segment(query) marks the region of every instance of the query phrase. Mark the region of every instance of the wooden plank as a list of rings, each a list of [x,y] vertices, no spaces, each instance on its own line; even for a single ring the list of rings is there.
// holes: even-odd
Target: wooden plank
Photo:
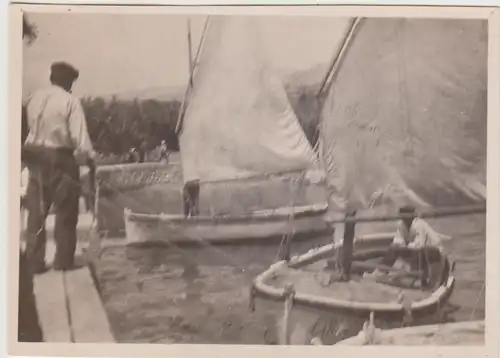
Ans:
[[[93,281],[89,267],[84,267],[74,271],[69,271],[65,273],[65,278],[66,292],[69,303],[69,309],[71,317],[71,325],[75,342],[80,343],[113,343],[114,339],[108,319],[101,300]]]
[[[49,271],[43,274],[34,276],[34,292],[37,309],[44,340],[46,342],[71,342],[71,332],[69,320],[67,313],[65,292],[63,282],[63,276],[62,272]]]

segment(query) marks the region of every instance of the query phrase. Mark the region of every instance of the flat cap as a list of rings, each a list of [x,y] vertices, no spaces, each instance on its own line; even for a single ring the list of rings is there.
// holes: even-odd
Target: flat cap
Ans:
[[[410,205],[405,205],[407,206],[404,206],[399,209],[399,213],[405,215],[415,215],[416,211],[416,208]]]
[[[51,71],[53,74],[60,75],[62,76],[71,78],[72,80],[76,80],[79,76],[79,71],[74,67],[68,63],[64,62],[54,62],[51,66]]]

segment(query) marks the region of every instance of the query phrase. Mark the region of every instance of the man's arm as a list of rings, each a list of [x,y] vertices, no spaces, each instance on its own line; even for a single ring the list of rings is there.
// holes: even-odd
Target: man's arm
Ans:
[[[75,151],[78,158],[83,156],[88,159],[92,159],[94,155],[94,151],[90,137],[88,133],[87,125],[84,112],[78,99],[73,99],[71,103],[70,114],[68,119],[69,123],[69,130],[72,141],[75,147]]]
[[[420,229],[422,228],[415,228],[416,232],[416,234],[415,239],[407,246],[410,248],[414,248],[416,249],[425,247],[427,243],[427,239],[426,232],[422,230]]]
[[[447,240],[451,238],[450,236],[444,235],[439,233],[435,230],[426,222],[422,220],[421,223],[429,239],[429,244],[438,248],[442,251],[443,251],[444,247],[442,243],[443,240]]]

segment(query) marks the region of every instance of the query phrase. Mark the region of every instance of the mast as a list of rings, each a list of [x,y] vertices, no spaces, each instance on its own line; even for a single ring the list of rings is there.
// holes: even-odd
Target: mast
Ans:
[[[333,59],[317,94],[318,97],[323,93],[328,90],[331,84],[339,66],[341,63],[345,55],[345,53],[350,44],[356,29],[361,20],[362,19],[358,17],[353,19],[350,27],[345,36],[341,47],[339,51]]]
[[[187,26],[188,48],[188,60],[189,78],[188,85],[185,92],[179,113],[177,122],[175,132],[178,135],[182,129],[182,123],[186,108],[187,107],[188,99],[193,87],[194,72],[196,68],[204,41],[209,22],[210,16],[207,16],[204,27],[202,35],[198,46],[196,54],[194,60],[192,57],[192,45],[191,34],[190,21],[188,18]]]
[[[322,125],[322,114],[324,102],[324,92],[328,93],[339,67],[342,63],[347,50],[352,42],[355,33],[362,18],[354,18],[346,34],[340,49],[334,57],[321,85],[316,97],[318,105],[318,140],[314,147],[320,161],[325,169],[325,175],[328,176],[330,160],[328,156],[327,148],[324,147],[326,142]],[[354,238],[354,234],[355,218],[354,220],[355,211],[349,210],[344,218],[345,221],[349,221],[349,224],[343,223],[335,225],[333,241],[336,242],[344,241],[346,245],[346,249],[342,251],[341,265],[342,267],[342,278],[349,281],[350,273],[350,269],[352,258],[352,247]],[[329,187],[328,178],[326,178],[327,203],[329,208],[333,208],[332,195],[331,191]]]
[[[317,116],[318,114],[318,126],[319,134],[317,142],[312,150],[316,153],[321,164],[322,161],[326,173],[328,170],[328,159],[323,157],[324,150],[320,150],[323,134],[321,128],[322,96],[324,92],[329,90],[331,83],[338,68],[352,39],[357,26],[359,24],[360,18],[354,18],[346,33],[341,47],[334,57],[316,96],[319,105]],[[291,195],[292,193],[292,202],[290,208],[291,211],[289,217],[288,224],[289,228],[288,232],[283,238],[280,247],[284,244],[284,250],[281,259],[288,261],[290,257],[291,244],[294,231],[294,215],[295,195],[294,186],[292,186]],[[330,192],[328,189],[328,181],[326,183],[328,208],[333,207]],[[349,251],[352,255],[352,250],[348,250],[342,261],[349,267],[350,258]],[[335,235],[342,234],[343,231],[339,230],[335,230]],[[354,229],[349,231],[354,232]],[[347,272],[347,277],[350,275]]]
[[[188,58],[189,78],[189,86],[192,87],[193,85],[193,69],[192,46],[191,30],[190,23],[190,19],[188,19],[187,24],[187,31],[188,51]]]

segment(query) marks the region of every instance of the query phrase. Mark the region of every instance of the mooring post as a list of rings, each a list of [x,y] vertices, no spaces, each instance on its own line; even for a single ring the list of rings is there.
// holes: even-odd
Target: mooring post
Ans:
[[[350,210],[346,212],[345,220],[342,250],[342,280],[346,281],[350,280],[351,267],[353,250],[355,233],[356,217],[356,210]]]
[[[281,334],[282,338],[282,344],[290,345],[291,332],[290,321],[290,316],[292,308],[295,295],[295,289],[293,284],[287,284],[284,289],[285,300],[284,307],[284,313],[282,323],[282,330]]]

